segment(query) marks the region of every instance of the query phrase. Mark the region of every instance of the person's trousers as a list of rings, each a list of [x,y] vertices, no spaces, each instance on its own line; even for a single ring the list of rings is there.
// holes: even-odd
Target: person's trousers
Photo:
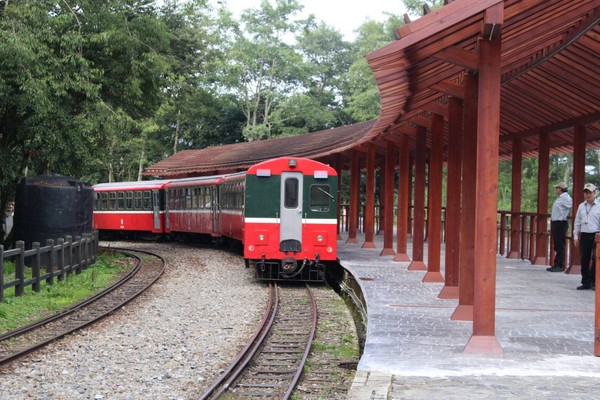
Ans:
[[[581,281],[582,285],[589,286],[595,284],[595,233],[580,233],[580,247],[581,271],[582,279]]]
[[[551,232],[554,245],[554,249],[555,253],[554,262],[553,266],[559,268],[565,268],[566,244],[566,235],[568,227],[568,223],[565,219],[565,221],[551,221]]]

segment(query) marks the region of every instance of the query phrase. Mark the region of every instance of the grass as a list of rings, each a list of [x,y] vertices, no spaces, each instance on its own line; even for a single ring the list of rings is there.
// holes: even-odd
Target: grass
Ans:
[[[5,291],[5,299],[0,304],[0,334],[30,323],[75,304],[80,301],[97,293],[117,280],[121,274],[129,269],[129,263],[121,256],[101,254],[97,256],[96,263],[84,270],[78,275],[72,274],[60,282],[55,278],[53,286],[42,282],[40,292],[35,293],[29,285],[22,296],[16,297],[12,288]],[[14,275],[14,271],[8,267],[5,271],[5,275],[10,274]]]

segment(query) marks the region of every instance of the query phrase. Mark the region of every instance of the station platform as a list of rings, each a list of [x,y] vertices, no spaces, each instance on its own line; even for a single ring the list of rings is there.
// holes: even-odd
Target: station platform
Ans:
[[[463,350],[472,334],[472,321],[454,321],[450,319],[459,300],[438,299],[443,283],[422,283],[425,271],[408,271],[409,262],[393,262],[393,256],[380,256],[383,237],[376,235],[376,249],[361,249],[364,238],[358,235],[359,244],[345,244],[346,236],[342,235],[343,240],[338,241],[338,256],[342,265],[351,272],[361,286],[366,302],[368,316],[366,344],[348,398],[353,400],[382,399],[516,399],[520,398],[587,399],[600,397],[600,357],[594,357],[594,290],[577,291],[581,275],[547,272],[546,266],[532,265],[527,261],[508,259],[498,255],[497,262],[496,337],[502,348],[501,356],[464,354]],[[408,256],[413,256],[409,241]],[[442,246],[442,276],[444,259]],[[427,264],[427,246],[424,259]]]

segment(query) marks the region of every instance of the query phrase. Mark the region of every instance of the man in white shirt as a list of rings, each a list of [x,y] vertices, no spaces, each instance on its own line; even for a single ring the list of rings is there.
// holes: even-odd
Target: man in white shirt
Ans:
[[[580,248],[581,270],[582,279],[581,286],[577,287],[577,290],[586,290],[595,288],[595,234],[600,231],[600,206],[595,199],[595,192],[596,188],[594,184],[588,183],[584,185],[584,195],[585,201],[580,204],[574,219],[574,230],[573,234],[574,242],[574,246]]]
[[[553,248],[555,252],[554,263],[552,267],[547,268],[547,271],[554,272],[561,272],[565,271],[565,265],[564,265],[566,250],[565,246],[566,242],[566,235],[568,227],[567,217],[572,207],[572,198],[567,192],[567,186],[565,182],[560,182],[555,187],[557,196],[558,196],[553,205],[551,216],[551,235],[554,244]]]

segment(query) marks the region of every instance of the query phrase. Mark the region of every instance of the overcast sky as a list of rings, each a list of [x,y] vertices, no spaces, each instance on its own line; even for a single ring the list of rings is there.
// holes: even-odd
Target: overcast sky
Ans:
[[[356,37],[353,31],[367,19],[378,21],[386,21],[385,12],[402,15],[406,12],[401,0],[376,0],[360,1],[338,0],[298,0],[300,4],[304,5],[304,11],[307,15],[312,13],[318,19],[335,28],[343,34],[346,40],[352,40]],[[259,8],[261,0],[225,0],[228,9],[238,16],[242,10],[249,8]]]

